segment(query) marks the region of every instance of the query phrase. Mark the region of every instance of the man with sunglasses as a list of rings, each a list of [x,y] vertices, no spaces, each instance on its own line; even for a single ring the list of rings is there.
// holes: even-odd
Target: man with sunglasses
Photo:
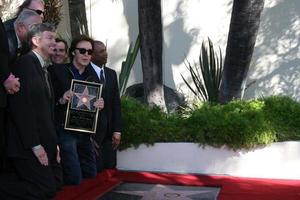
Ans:
[[[44,13],[45,7],[44,3],[45,4],[43,0],[25,0],[18,8],[17,12],[15,17],[4,22],[5,29],[13,29],[14,25],[13,26],[14,22],[21,12],[25,9],[31,10],[37,13],[42,19],[43,21],[44,17]]]
[[[51,60],[52,64],[64,64],[68,57],[68,45],[66,41],[62,39],[58,38],[56,38],[56,45],[54,49],[54,53],[55,54],[51,55]]]
[[[83,178],[93,178],[97,175],[96,160],[94,150],[91,140],[91,135],[87,133],[83,133],[78,131],[73,131],[65,130],[64,126],[67,107],[67,103],[71,100],[73,94],[70,89],[72,79],[93,82],[99,82],[98,76],[90,64],[94,46],[92,38],[82,35],[73,40],[70,47],[69,55],[71,63],[66,64],[56,65],[52,66],[49,70],[54,88],[55,98],[56,103],[55,110],[55,118],[57,126],[62,163],[64,178],[64,183],[68,185],[78,185]],[[101,110],[104,106],[104,102],[102,98],[99,98],[94,104],[95,107]],[[99,130],[98,125],[96,130]]]

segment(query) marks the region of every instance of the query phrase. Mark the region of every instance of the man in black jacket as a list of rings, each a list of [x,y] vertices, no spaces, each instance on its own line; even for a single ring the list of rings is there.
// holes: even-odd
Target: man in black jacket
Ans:
[[[7,100],[7,96],[6,93],[8,93],[12,94],[19,91],[20,83],[19,84],[19,79],[14,77],[11,73],[9,67],[9,53],[7,39],[2,22],[1,17],[0,20],[0,83],[1,81],[0,88],[0,173],[1,173],[4,167],[5,149],[5,109]]]
[[[121,137],[121,106],[118,85],[117,76],[115,71],[107,67],[106,66],[108,54],[107,53],[106,47],[103,42],[99,41],[94,41],[94,51],[92,57],[92,65],[98,76],[100,80],[103,79],[104,85],[102,96],[104,100],[105,104],[104,108],[101,112],[101,125],[100,130],[96,133],[95,138],[96,141],[99,146],[98,150],[97,163],[97,167],[98,173],[104,169],[116,168],[116,150],[120,143]]]
[[[27,42],[27,33],[29,29],[30,25],[42,23],[42,19],[40,15],[39,15],[34,11],[26,9],[24,9],[18,16],[14,21],[14,22],[13,26],[9,25],[5,26],[5,28],[8,40],[9,48],[9,53],[10,63],[14,63],[17,57],[18,57],[27,53],[30,49]]]
[[[19,78],[9,71],[8,65],[10,68],[14,63],[17,57],[26,53],[30,50],[27,41],[27,33],[30,25],[42,22],[41,18],[36,12],[29,10],[23,10],[19,15],[17,19],[15,20],[13,29],[6,30],[6,33],[1,22],[1,33],[2,47],[1,49],[3,58],[1,60],[3,63],[1,70],[6,70],[0,74],[3,75],[2,83],[3,83],[7,93],[12,94],[16,93],[19,89],[20,85]],[[1,97],[0,108],[0,129],[1,133],[0,138],[1,143],[0,146],[0,156],[1,168],[9,168],[5,166],[6,160],[3,155],[5,143],[5,138],[7,134],[4,132],[8,129],[5,126],[8,116],[5,110],[6,104],[6,98],[5,91],[0,88]],[[7,67],[4,66],[7,65]]]
[[[53,94],[52,87],[45,64],[49,58],[49,56],[53,51],[55,44],[55,28],[48,24],[38,24],[31,26],[29,33],[30,44],[32,51],[18,59],[12,71],[20,78],[21,86],[20,91],[9,98],[9,106],[11,117],[8,140],[8,155],[12,160],[17,172],[17,179],[13,180],[5,177],[0,177],[0,199],[29,199],[44,200],[53,198],[57,189],[61,184],[60,180],[55,179],[57,163],[60,159],[58,155],[57,146],[57,139],[54,122],[53,101]]]
[[[54,88],[56,105],[55,108],[55,118],[57,125],[57,131],[59,139],[59,143],[61,152],[62,163],[64,178],[64,183],[68,185],[79,185],[83,178],[91,178],[95,177],[97,173],[96,160],[90,134],[77,131],[64,130],[64,125],[67,107],[67,103],[71,100],[73,94],[70,90],[72,78],[73,79],[92,82],[99,82],[98,76],[90,64],[91,56],[93,49],[93,40],[86,36],[82,35],[72,41],[70,48],[69,55],[71,63],[59,65],[55,65],[49,68]],[[103,99],[99,98],[94,104],[95,107],[101,110],[104,105]],[[97,131],[98,132],[102,122],[98,120]]]

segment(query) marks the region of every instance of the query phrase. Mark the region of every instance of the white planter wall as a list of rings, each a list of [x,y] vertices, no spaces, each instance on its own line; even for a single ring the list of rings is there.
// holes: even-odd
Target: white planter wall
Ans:
[[[300,179],[300,142],[283,142],[281,143],[275,143],[266,147],[249,151],[237,151],[235,152],[226,148],[219,149],[208,146],[204,148],[200,147],[196,144],[190,143],[157,143],[153,146],[148,146],[142,145],[136,149],[132,148],[118,152],[118,163],[117,168],[120,170],[147,171],[158,172],[192,173],[214,175],[228,175],[244,177],[270,178],[289,179]]]

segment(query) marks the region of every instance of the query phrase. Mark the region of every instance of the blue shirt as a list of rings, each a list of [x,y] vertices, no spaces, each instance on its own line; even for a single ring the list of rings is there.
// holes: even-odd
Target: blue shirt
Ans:
[[[71,70],[74,76],[74,79],[79,80],[86,81],[88,77],[88,69],[87,71],[88,66],[87,66],[82,74],[79,73],[78,69],[76,69],[76,68],[72,63],[71,68]]]

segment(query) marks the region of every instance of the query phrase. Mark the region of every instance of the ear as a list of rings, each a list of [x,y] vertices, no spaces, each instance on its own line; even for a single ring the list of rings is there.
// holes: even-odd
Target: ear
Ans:
[[[73,56],[75,56],[74,50],[72,53]]]
[[[20,34],[22,31],[24,27],[23,23],[19,22],[16,26],[16,30],[15,31]]]
[[[33,37],[32,37],[31,41],[34,46],[39,46],[39,37],[35,36]]]

